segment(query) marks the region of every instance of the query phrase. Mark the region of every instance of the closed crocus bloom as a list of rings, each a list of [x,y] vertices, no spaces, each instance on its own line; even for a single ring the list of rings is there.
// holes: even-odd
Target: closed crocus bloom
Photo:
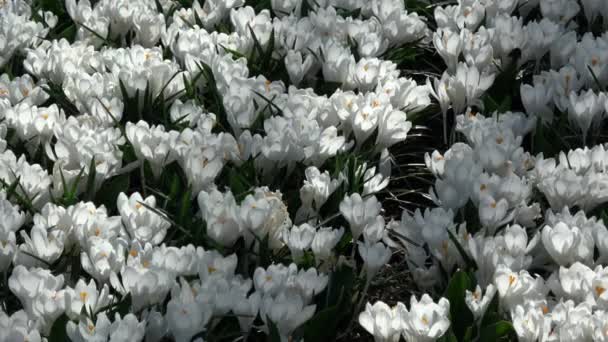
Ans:
[[[253,39],[251,31],[254,33],[260,45],[264,48],[266,48],[270,40],[271,32],[273,28],[269,10],[261,10],[257,15],[252,7],[248,6],[237,9],[232,9],[230,13],[230,19],[237,32],[241,35],[250,37]]]
[[[110,282],[115,289],[124,296],[130,293],[133,301],[133,310],[137,311],[149,305],[161,303],[165,298],[173,281],[173,275],[165,270],[145,266],[149,264],[145,264],[141,266],[136,265],[132,266],[127,265],[122,268],[119,274],[122,277],[119,279],[118,274],[113,271],[110,275]]]
[[[169,270],[177,275],[195,275],[198,271],[198,263],[199,259],[195,247],[191,244],[180,248],[173,246],[167,246],[163,244],[158,248],[153,248],[150,263],[155,266],[164,269]]]
[[[479,219],[481,224],[486,227],[491,231],[495,231],[495,229],[501,225],[506,223],[512,219],[512,215],[508,213],[509,207],[508,202],[504,199],[496,199],[488,195],[483,197],[480,202],[479,207]]]
[[[257,117],[255,108],[254,97],[249,85],[242,81],[233,83],[223,98],[224,107],[225,107],[229,124],[236,134],[240,134],[243,130],[251,127]]]
[[[578,95],[573,91],[569,95],[568,116],[571,122],[576,123],[582,132],[583,139],[585,140],[592,123],[597,121],[604,112],[606,99],[604,94],[596,95],[593,90],[589,90]]]
[[[543,314],[542,310],[535,308],[525,308],[521,305],[519,305],[510,313],[513,320],[513,325],[520,341],[531,342],[537,341],[542,331],[544,323]]]
[[[370,221],[364,228],[363,233],[364,241],[368,242],[373,244],[385,239],[387,236],[386,226],[384,218],[379,214],[375,219]]]
[[[22,310],[15,312],[9,317],[4,311],[0,310],[0,340],[5,341],[18,341],[41,342],[42,340],[39,330],[35,326],[35,322],[30,320],[25,312]]]
[[[593,320],[593,340],[599,342],[604,342],[608,341],[608,334],[606,333],[608,330],[608,312],[604,311],[595,311],[592,318]]]
[[[315,295],[319,294],[326,288],[329,278],[327,274],[320,273],[316,268],[312,267],[306,270],[301,269],[294,278],[288,279],[287,283],[288,287],[295,286],[300,292],[305,303],[311,303]],[[288,280],[294,280],[294,283],[292,283]]]
[[[171,163],[177,159],[175,147],[179,132],[175,131],[166,132],[163,126],[150,126],[144,121],[139,121],[137,124],[127,123],[125,128],[127,137],[133,146],[136,154],[139,159],[143,159],[149,162],[154,175],[156,178],[160,177],[163,167]]]
[[[578,262],[577,262],[568,267],[560,266],[559,270],[552,273],[550,277],[548,278],[547,283],[553,293],[560,297],[571,299],[577,302],[581,302],[586,301],[593,304],[594,302],[594,295],[592,289],[592,283],[595,276],[595,272],[587,266]]]
[[[449,29],[440,28],[433,34],[433,43],[438,52],[448,67],[448,72],[454,72],[456,69],[460,55],[463,49],[463,42],[462,35]]]
[[[243,231],[239,217],[239,209],[232,193],[228,190],[224,195],[215,189],[209,192],[201,191],[198,196],[198,202],[203,218],[207,224],[207,235],[216,242],[228,247],[233,245],[236,240],[241,236]]]
[[[25,219],[25,214],[19,210],[19,207],[12,204],[6,197],[6,192],[0,190],[0,213],[3,218],[2,222],[0,222],[0,232],[8,233],[9,232],[17,232],[21,227],[24,223]]]
[[[349,50],[337,43],[333,43],[323,50],[325,58],[322,68],[323,77],[325,81],[330,82],[345,83],[356,63],[354,58]]]
[[[400,317],[400,312],[404,311],[407,315],[407,311],[402,303],[397,304],[403,306],[403,310],[397,310],[388,306],[388,305],[380,300],[372,305],[368,302],[364,311],[359,314],[358,321],[361,326],[374,337],[374,342],[395,342],[399,341],[401,334],[401,330],[402,320],[407,317]]]
[[[99,291],[93,279],[87,285],[81,277],[74,288],[68,287],[65,290],[65,300],[66,314],[72,319],[77,319],[80,315],[84,307],[86,312],[97,313],[101,308],[105,307],[111,303],[113,297],[109,292],[108,284],[104,284]]]
[[[111,272],[118,272],[125,262],[125,256],[127,249],[127,241],[117,238],[110,240],[106,240],[97,236],[93,236],[87,240],[87,244],[80,255],[80,261],[84,270],[95,279],[101,282],[105,282],[109,279]]]
[[[562,321],[559,327],[559,336],[562,341],[585,341],[596,340],[592,338],[594,329],[593,314],[593,308],[591,304],[587,303],[580,303],[576,305],[569,300],[564,311],[565,316]]]
[[[11,264],[17,251],[16,237],[14,232],[0,232],[0,272],[5,272]]]
[[[450,326],[449,314],[450,308],[450,304],[448,300],[444,298],[440,298],[436,304],[428,294],[423,294],[419,302],[415,296],[411,296],[409,315],[405,321],[404,334],[407,340],[424,341],[430,341],[435,340],[443,336]]]
[[[291,276],[295,276],[297,272],[297,267],[294,263],[288,267],[281,264],[272,264],[266,269],[259,267],[255,270],[253,277],[253,282],[257,291],[261,292],[264,295],[269,295],[274,296],[284,289],[287,279]]]
[[[315,208],[318,212],[329,197],[338,187],[342,183],[342,179],[331,179],[330,175],[328,171],[320,172],[318,168],[313,166],[306,168],[305,173],[306,178],[304,181],[304,185],[300,191],[310,192]]]
[[[38,268],[33,268],[29,270],[20,265],[15,267],[8,281],[10,290],[18,297],[29,317],[38,321],[39,326],[42,334],[48,334],[53,325],[54,321],[63,313],[65,308],[63,284],[64,284],[64,279],[63,275],[55,277],[49,271]]]
[[[481,288],[478,284],[473,292],[466,290],[465,295],[465,302],[467,306],[471,311],[476,319],[483,317],[493,298],[496,293],[496,289],[493,284],[489,284],[486,288],[484,295]]]
[[[392,254],[390,249],[384,244],[380,242],[375,243],[371,244],[361,242],[357,242],[359,254],[363,260],[366,271],[367,281],[371,281],[371,280],[384,265],[389,261]]]
[[[163,241],[168,229],[171,225],[166,219],[151,209],[156,207],[156,200],[154,196],[149,196],[145,199],[137,192],[128,196],[124,193],[120,193],[117,200],[117,206],[122,218],[123,224],[131,237],[144,243],[148,242],[157,245]]]
[[[362,233],[365,226],[370,220],[375,219],[380,212],[381,206],[375,196],[370,196],[364,200],[357,192],[344,198],[340,204],[340,212],[348,222],[350,227],[353,238],[356,242]]]
[[[311,246],[316,233],[316,229],[308,223],[305,223],[299,226],[294,226],[290,229],[285,229],[282,234],[282,238],[283,242],[287,245],[291,253],[293,260],[297,260],[302,257],[305,250],[308,250]]]
[[[351,122],[356,141],[359,147],[371,136],[378,126],[380,117],[386,108],[380,105],[373,104],[364,104],[354,115]]]
[[[282,342],[286,342],[290,340],[291,336],[295,329],[299,327],[311,318],[315,312],[316,305],[306,305],[302,299],[298,294],[287,294],[283,292],[274,297],[266,296],[262,299],[260,311],[261,318],[267,325],[269,320],[274,323],[279,333]]]
[[[376,147],[378,151],[390,147],[396,143],[405,141],[408,133],[412,126],[411,122],[407,121],[407,116],[405,112],[387,107],[384,111],[380,113],[378,120],[378,129],[376,143]]]
[[[68,321],[66,328],[66,332],[71,341],[80,342],[106,341],[109,336],[111,323],[105,313],[101,312],[96,317],[95,323],[90,318],[85,315],[81,315],[77,324],[72,321]]]
[[[540,1],[540,10],[543,17],[548,18],[556,22],[561,23],[566,23],[572,19],[580,11],[580,7],[577,2],[572,2],[565,0],[550,0],[546,1]]]
[[[282,17],[290,14],[301,4],[301,0],[271,0],[271,7],[273,11],[277,16]]]
[[[562,221],[552,227],[547,225],[542,229],[542,239],[544,247],[558,265],[563,266],[568,266],[578,261],[589,265],[593,262],[594,244],[594,240],[591,231],[582,231],[577,227],[570,227]]]
[[[14,263],[24,265],[30,267],[45,267],[54,263],[63,253],[65,237],[65,233],[59,229],[49,233],[46,228],[35,225],[30,231],[30,236],[27,235],[25,231],[21,231],[21,236],[25,242],[19,246],[19,250]]]
[[[309,54],[303,56],[300,51],[289,50],[285,58],[285,64],[291,83],[295,86],[299,85],[306,75],[310,72],[312,67],[316,64],[313,56]]]
[[[135,17],[134,22],[136,37],[137,42],[141,44],[146,47],[151,47],[158,42],[165,27],[165,17],[163,14],[153,15],[146,13]]]
[[[232,278],[236,270],[238,259],[235,253],[227,256],[224,256],[215,250],[203,251],[199,250],[196,251],[199,256],[198,267],[199,277],[203,280],[212,277]]]
[[[337,230],[331,227],[323,227],[318,229],[312,242],[311,247],[314,254],[316,260],[318,265],[322,261],[329,259],[332,255],[332,250],[338,243],[342,237],[345,229],[341,227]]]
[[[508,65],[511,59],[510,54],[513,50],[522,48],[525,44],[526,36],[523,26],[523,19],[518,17],[511,17],[510,14],[503,14],[494,18],[494,30],[495,30],[492,43],[496,57],[502,60],[503,65]]]
[[[247,297],[240,300],[236,302],[232,310],[237,317],[241,331],[241,332],[246,333],[250,330],[254,321],[257,317],[259,310],[261,302],[261,293],[256,291]]]
[[[194,335],[204,330],[207,323],[211,317],[211,312],[195,301],[194,291],[187,282],[183,278],[179,280],[181,286],[174,286],[171,295],[171,299],[167,305],[167,312],[166,317],[169,329],[177,342],[190,341]]]
[[[147,321],[142,321],[140,322],[134,314],[130,313],[121,318],[120,314],[116,312],[114,321],[110,327],[110,340],[120,342],[139,342],[143,340],[145,332],[146,325]]]
[[[544,85],[540,84],[533,85],[523,84],[520,89],[520,93],[524,107],[527,113],[539,116],[544,123],[551,123],[553,120],[553,105],[550,89]]]
[[[495,75],[480,71],[474,66],[469,66],[464,63],[459,63],[454,76],[450,76],[447,80],[446,91],[451,102],[453,110],[457,114],[463,113],[467,106],[474,106],[479,104],[479,99],[484,92],[493,84]]]

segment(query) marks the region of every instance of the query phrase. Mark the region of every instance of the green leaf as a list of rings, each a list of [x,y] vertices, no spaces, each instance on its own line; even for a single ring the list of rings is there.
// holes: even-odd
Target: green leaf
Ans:
[[[450,301],[450,311],[453,331],[458,340],[462,340],[466,330],[470,326],[474,323],[474,317],[470,310],[465,303],[465,296],[466,290],[473,290],[473,282],[466,272],[462,271],[457,271],[452,277],[448,285],[445,296]]]
[[[511,108],[512,100],[510,95],[505,95],[499,103],[493,96],[487,95],[484,100],[484,110],[487,114],[495,111],[499,113],[503,113],[507,111]]]
[[[316,313],[305,325],[304,336],[304,341],[330,341],[334,339],[338,326],[340,315],[340,307],[337,305],[325,309]]]
[[[482,327],[480,333],[479,341],[497,341],[509,335],[514,333],[514,329],[511,323],[503,320],[493,324],[486,326]]]
[[[85,195],[86,193],[86,198],[88,201],[92,201],[94,199],[95,195],[95,189],[96,167],[95,159],[94,155],[90,162],[89,169],[89,173],[87,181],[86,190]]]
[[[116,208],[116,200],[118,196],[121,192],[128,192],[129,187],[130,183],[129,174],[123,174],[111,178],[105,181],[104,184],[103,191],[97,192],[95,199],[95,203],[99,205],[103,204],[108,208]]]
[[[192,202],[191,197],[192,193],[192,189],[190,186],[183,194],[181,200],[180,207],[177,219],[177,222],[183,225],[190,212]]]
[[[69,338],[67,337],[66,326],[69,320],[68,316],[64,313],[54,322],[50,333],[48,337],[48,341],[69,341]]]
[[[469,257],[469,256],[452,231],[448,229],[448,234],[450,238],[450,239],[454,244],[468,267],[474,270],[478,268],[474,260]]]
[[[116,314],[114,313],[118,313],[123,317],[129,313],[132,307],[132,296],[130,292],[129,292],[117,303],[115,307],[113,307],[110,314],[108,314],[108,317],[112,317]]]

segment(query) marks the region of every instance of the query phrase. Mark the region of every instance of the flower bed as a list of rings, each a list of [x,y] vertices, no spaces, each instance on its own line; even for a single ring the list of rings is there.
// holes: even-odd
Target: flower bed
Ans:
[[[351,340],[365,331],[367,341],[410,341],[599,341],[608,340],[608,268],[608,230],[603,221],[608,200],[608,164],[603,119],[608,112],[608,3],[595,0],[483,0],[435,3],[419,0],[136,0],[0,0],[0,285],[0,341],[312,341]],[[407,281],[388,292],[389,272]]]

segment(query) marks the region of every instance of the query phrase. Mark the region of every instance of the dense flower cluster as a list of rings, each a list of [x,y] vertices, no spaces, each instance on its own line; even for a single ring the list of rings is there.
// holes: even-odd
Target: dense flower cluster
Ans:
[[[325,1],[319,2],[271,1],[271,8],[256,11],[242,0],[210,0],[187,7],[176,1],[67,0],[57,6],[59,12],[33,10],[38,5],[26,0],[0,1],[0,64],[7,72],[0,77],[1,136],[0,177],[3,187],[0,193],[0,269],[6,280],[0,317],[0,341],[29,340],[116,341],[205,340],[226,332],[245,336],[267,334],[285,342],[309,333],[307,323],[332,303],[343,306],[351,300],[343,282],[329,283],[338,272],[359,270],[367,285],[391,256],[380,201],[373,195],[388,186],[392,163],[387,148],[405,140],[412,126],[407,114],[421,111],[431,103],[429,88],[401,75],[395,63],[379,58],[390,48],[430,38],[426,22],[396,1]],[[251,62],[279,61],[287,79],[268,79]],[[277,176],[301,179],[288,199],[276,184]],[[306,86],[320,77],[320,82],[335,83],[337,89],[321,95]],[[72,34],[66,39],[53,28],[65,28],[64,20],[71,24]],[[430,299],[425,297],[415,306],[424,311]],[[357,16],[338,12],[361,9]],[[351,161],[333,169],[343,157]]]
[[[608,152],[602,132],[608,109],[608,4],[598,0],[461,0],[453,4],[392,0],[154,0],[68,0],[62,1],[0,0],[0,274],[0,341],[38,341],[206,341],[322,341],[350,335],[355,321],[377,341],[490,340],[510,337],[525,341],[608,341],[608,229],[603,220],[608,199]],[[444,127],[436,135],[447,147],[424,155],[432,185],[426,196],[434,206],[413,211],[403,210],[399,220],[390,219],[381,202],[393,174],[392,149],[410,138],[413,117],[433,111],[435,103]],[[409,304],[365,303],[367,291],[395,253],[402,253],[411,281]],[[440,74],[403,72],[403,61],[414,61],[409,54],[436,57]]]
[[[474,280],[466,290],[464,302],[473,315],[471,323],[480,327],[495,295],[498,303],[498,314],[510,320],[519,341],[604,341],[608,339],[606,327],[606,239],[608,231],[601,217],[605,217],[601,206],[608,201],[606,184],[606,150],[599,137],[608,107],[606,88],[607,35],[590,32],[608,9],[604,2],[588,1],[462,1],[455,5],[434,8],[437,29],[433,34],[433,43],[448,68],[441,77],[429,82],[444,114],[454,113],[454,130],[449,138],[446,128],[445,138],[453,143],[445,153],[437,151],[426,155],[426,164],[436,178],[429,195],[438,207],[410,214],[404,212],[401,220],[388,225],[401,237],[398,242],[409,256],[408,264],[418,288],[433,292],[455,283],[455,278],[445,280],[441,273],[468,270],[465,278]],[[531,83],[522,82],[519,95],[525,112],[487,111],[481,98],[510,69],[518,80],[530,79]],[[558,131],[569,123],[574,149],[550,152],[554,157],[545,157],[546,146],[534,146],[546,130]],[[369,326],[367,315],[387,315],[384,306],[378,303],[360,316],[360,321],[378,340],[392,341],[392,335]],[[407,341],[423,340],[409,337],[412,317],[398,313],[404,305],[398,304],[393,310],[392,327],[400,326]],[[509,96],[508,88],[502,95]]]

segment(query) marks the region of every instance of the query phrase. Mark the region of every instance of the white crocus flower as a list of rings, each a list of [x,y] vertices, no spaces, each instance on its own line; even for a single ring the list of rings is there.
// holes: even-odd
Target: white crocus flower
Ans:
[[[342,179],[332,179],[328,171],[320,172],[318,168],[312,166],[307,168],[306,167],[304,184],[300,190],[300,196],[303,200],[303,204],[314,208],[318,212],[329,197],[338,187],[342,183]],[[308,198],[312,199],[312,203],[304,203],[304,198]],[[303,193],[307,195],[302,196]]]
[[[340,204],[340,212],[344,218],[348,221],[354,241],[358,240],[361,235],[366,224],[371,220],[375,219],[380,212],[381,208],[380,204],[375,196],[371,196],[363,200],[357,192],[344,198]]]
[[[180,280],[180,286],[175,285],[171,292],[171,299],[167,305],[167,312],[166,317],[169,329],[177,342],[190,341],[194,335],[204,330],[207,323],[211,317],[211,311],[196,302],[193,288],[189,285],[187,281],[182,278]]]
[[[520,341],[533,342],[537,341],[542,331],[544,323],[543,314],[542,310],[535,308],[525,308],[521,305],[517,305],[511,313],[514,328]]]
[[[83,308],[84,308],[88,314],[89,312],[94,314],[111,303],[113,297],[109,292],[108,284],[104,284],[99,291],[93,279],[87,284],[81,277],[74,288],[66,287],[64,297],[65,295],[65,301],[66,313],[71,319],[75,319],[79,317]]]
[[[450,302],[445,298],[440,298],[436,304],[428,294],[423,294],[419,302],[414,295],[411,297],[409,315],[405,320],[404,329],[404,335],[407,340],[418,341],[432,341],[437,339],[444,335],[450,326],[449,311],[450,313]]]
[[[473,292],[466,290],[465,298],[465,302],[467,306],[471,311],[476,319],[483,317],[491,302],[496,292],[496,288],[493,284],[489,284],[486,288],[484,295],[481,288],[478,284]]]
[[[121,318],[120,314],[116,312],[114,321],[110,328],[110,335],[109,337],[111,341],[122,342],[140,342],[143,340],[147,323],[145,320],[140,322],[134,314],[130,313]]]
[[[558,265],[563,266],[569,266],[576,262],[581,262],[588,265],[593,262],[594,244],[594,240],[591,231],[583,231],[576,227],[569,227],[565,222],[560,222],[552,227],[547,224],[542,230],[542,239],[544,247]]]
[[[64,281],[63,275],[53,276],[49,271],[38,268],[26,269],[24,266],[20,265],[15,267],[8,280],[8,285],[12,293],[19,299],[30,319],[37,320],[42,334],[48,334],[54,322],[64,311],[65,306],[63,285]]]
[[[19,245],[19,251],[16,256],[15,263],[31,267],[47,267],[52,264],[60,258],[64,249],[65,233],[60,230],[56,230],[49,232],[46,228],[36,225],[30,231],[29,237],[23,229],[20,233],[25,243]]]
[[[117,200],[117,207],[122,217],[122,221],[130,237],[144,243],[148,242],[157,245],[161,243],[165,237],[168,229],[172,225],[167,219],[151,209],[156,207],[156,201],[155,197],[151,195],[144,199],[137,191],[128,197],[125,193],[120,193]]]
[[[71,341],[78,342],[106,341],[109,336],[111,323],[104,311],[96,315],[96,320],[95,322],[89,317],[85,315],[81,315],[77,324],[72,321],[68,321],[66,328],[66,332]]]
[[[401,313],[405,312],[407,315],[407,310],[402,303],[398,303],[396,308],[392,308],[382,301],[378,301],[372,305],[368,302],[364,311],[359,314],[358,321],[361,326],[374,337],[374,342],[396,342],[400,339],[402,320],[406,317],[401,317]]]
[[[371,281],[371,280],[383,266],[387,264],[392,254],[391,250],[383,243],[379,242],[371,244],[361,242],[357,242],[359,254],[364,262],[364,266],[366,270],[367,281]]]
[[[553,293],[562,298],[572,299],[577,302],[587,302],[595,305],[594,294],[592,290],[592,283],[595,276],[595,272],[587,266],[579,262],[576,262],[567,268],[562,266],[548,278],[547,283]]]
[[[269,319],[276,326],[282,342],[290,341],[290,337],[294,330],[299,327],[313,316],[315,312],[316,305],[306,305],[301,297],[297,294],[287,294],[282,292],[275,297],[265,296],[262,300],[260,311],[261,318],[267,325]]]
[[[128,121],[125,127],[126,135],[133,146],[135,153],[140,160],[142,159],[149,162],[153,173],[156,178],[160,177],[163,167],[171,163],[177,159],[177,155],[175,149],[176,144],[179,133],[175,131],[166,132],[163,126],[149,126],[147,122],[143,121],[139,121],[136,125]]]
[[[312,241],[311,248],[314,254],[317,264],[328,259],[332,256],[332,250],[338,243],[342,237],[344,230],[341,226],[338,230],[331,227],[323,227],[318,229]]]
[[[290,229],[285,229],[282,234],[282,240],[288,247],[294,260],[297,260],[303,256],[303,252],[311,247],[314,237],[315,237],[316,229],[308,223],[305,223],[299,226],[294,226]]]
[[[570,121],[576,123],[582,132],[583,140],[585,140],[593,122],[598,122],[604,112],[605,108],[606,96],[602,93],[598,96],[593,90],[589,90],[578,95],[574,92],[569,93],[568,117]]]

